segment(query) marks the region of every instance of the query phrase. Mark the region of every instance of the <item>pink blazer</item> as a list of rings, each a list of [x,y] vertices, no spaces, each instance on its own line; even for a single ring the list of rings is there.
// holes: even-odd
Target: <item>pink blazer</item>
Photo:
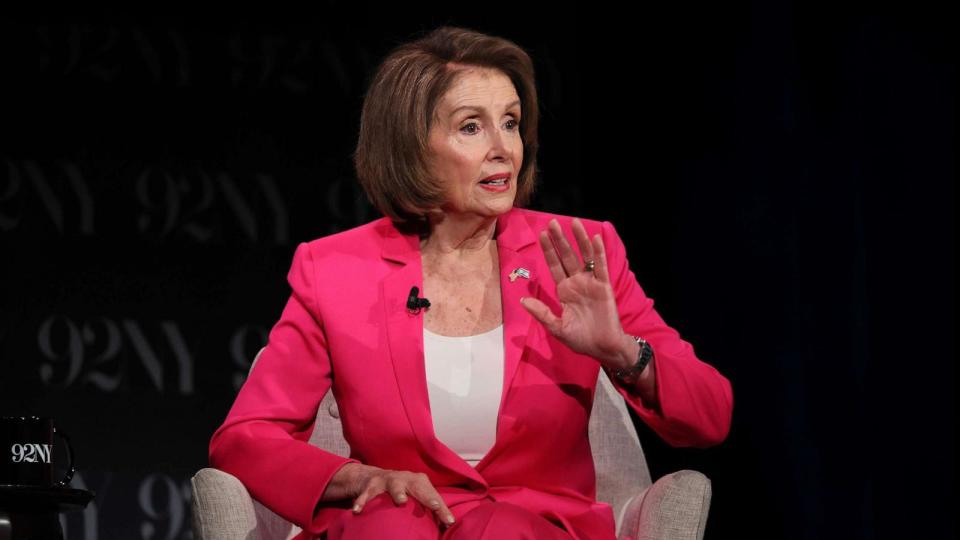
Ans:
[[[612,507],[595,499],[595,470],[588,438],[588,423],[600,364],[593,358],[573,352],[549,334],[518,302],[523,295],[537,297],[559,314],[556,289],[537,239],[551,218],[557,218],[575,250],[570,217],[517,208],[497,218],[505,351],[504,383],[494,446],[474,469],[435,437],[432,423],[423,358],[422,314],[412,315],[405,306],[411,286],[419,287],[425,297],[418,237],[402,234],[385,218],[297,246],[288,278],[292,293],[259,358],[222,425],[213,434],[209,448],[210,465],[236,476],[256,499],[305,531],[297,539],[315,538],[341,513],[350,511],[351,500],[318,503],[332,475],[347,462],[359,462],[388,469],[425,472],[458,519],[485,499],[515,503],[543,516],[581,540],[616,538]],[[581,219],[591,237],[601,232],[623,327],[627,333],[644,337],[654,347],[659,410],[651,409],[625,388],[617,388],[639,417],[671,445],[705,447],[723,442],[730,428],[733,401],[731,383],[714,368],[696,358],[693,347],[661,319],[628,266],[624,245],[611,223]],[[308,444],[321,399],[332,387],[351,454],[346,459]],[[519,267],[529,270],[529,278],[508,279],[511,272]]]

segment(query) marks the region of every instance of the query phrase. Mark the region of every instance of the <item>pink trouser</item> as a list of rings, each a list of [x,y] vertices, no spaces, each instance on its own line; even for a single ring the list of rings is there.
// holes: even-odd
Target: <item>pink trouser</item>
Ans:
[[[416,540],[527,540],[571,540],[571,536],[562,528],[543,517],[511,503],[490,501],[482,503],[457,519],[452,527],[441,529],[438,517],[415,499],[409,498],[404,505],[397,506],[388,493],[382,493],[367,502],[360,514],[346,513],[331,524],[327,531],[327,540],[356,540],[380,538],[390,538]]]

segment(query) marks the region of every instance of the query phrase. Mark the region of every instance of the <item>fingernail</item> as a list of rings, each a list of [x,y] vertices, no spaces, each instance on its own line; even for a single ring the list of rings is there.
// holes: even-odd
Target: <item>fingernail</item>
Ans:
[[[353,511],[359,513],[361,508],[359,504],[355,504],[353,507]]]
[[[406,499],[406,496],[404,494],[400,494],[398,497],[398,500],[403,501],[407,500]]]
[[[455,520],[453,516],[451,515],[447,517],[446,522],[451,525],[455,522]]]

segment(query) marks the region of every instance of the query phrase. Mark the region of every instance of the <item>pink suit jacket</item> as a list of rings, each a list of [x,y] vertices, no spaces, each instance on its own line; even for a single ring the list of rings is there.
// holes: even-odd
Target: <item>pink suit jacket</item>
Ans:
[[[293,292],[260,357],[227,416],[209,442],[210,465],[238,477],[255,499],[304,530],[297,539],[319,536],[338,515],[350,511],[351,500],[319,502],[332,475],[347,462],[359,462],[387,469],[425,472],[458,519],[485,499],[510,502],[542,515],[581,540],[616,538],[612,507],[595,500],[595,472],[588,436],[588,422],[600,365],[595,359],[574,352],[548,333],[520,304],[521,296],[537,297],[560,314],[555,287],[537,238],[552,217],[558,220],[576,252],[570,217],[516,208],[498,217],[496,236],[500,267],[505,356],[504,382],[494,446],[474,469],[436,437],[431,417],[423,356],[423,318],[405,309],[411,286],[419,287],[425,297],[418,237],[401,234],[386,217],[297,247],[288,279]],[[629,268],[624,245],[611,223],[581,219],[591,237],[601,232],[623,327],[627,333],[644,337],[654,347],[659,408],[651,409],[625,387],[617,388],[639,417],[671,445],[704,447],[721,443],[729,431],[733,402],[731,383],[714,368],[696,358],[692,347],[661,319]],[[338,404],[345,438],[351,449],[349,459],[308,445],[320,400],[331,386]],[[529,278],[508,278],[514,268],[529,269]]]

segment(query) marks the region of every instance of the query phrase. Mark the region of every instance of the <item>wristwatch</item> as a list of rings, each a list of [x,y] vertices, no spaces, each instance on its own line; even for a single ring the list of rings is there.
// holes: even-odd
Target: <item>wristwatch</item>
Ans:
[[[636,336],[631,336],[637,342],[640,347],[636,363],[630,368],[612,370],[613,375],[617,378],[623,380],[630,377],[635,374],[642,372],[653,357],[653,350],[647,341],[640,337]]]

